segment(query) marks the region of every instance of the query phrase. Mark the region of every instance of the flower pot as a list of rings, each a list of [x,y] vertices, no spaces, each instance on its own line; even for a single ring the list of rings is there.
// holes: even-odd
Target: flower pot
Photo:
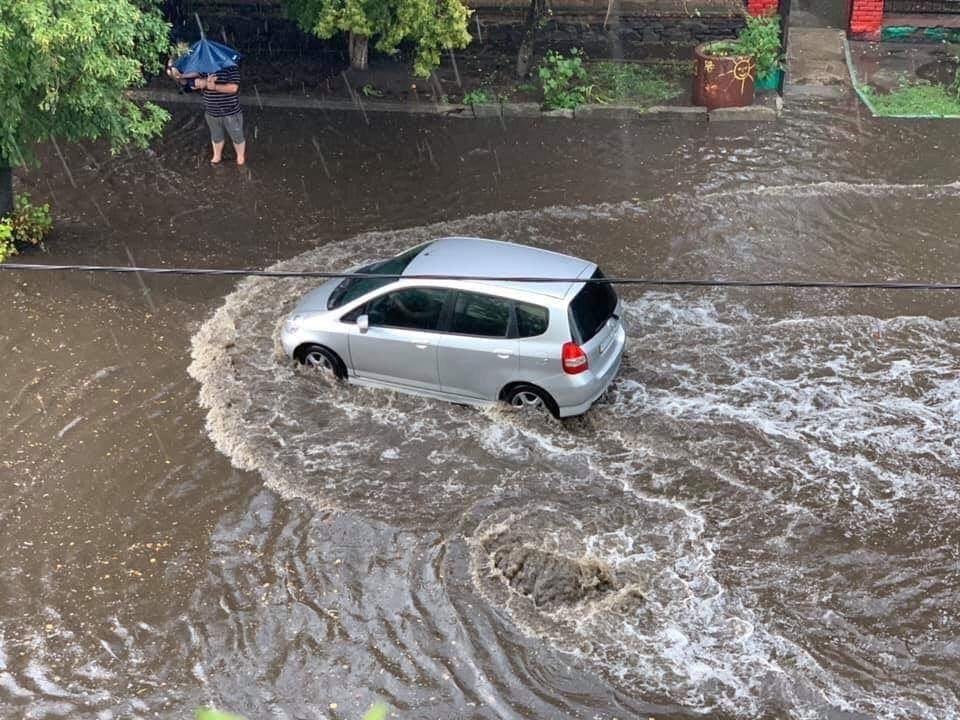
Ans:
[[[761,91],[778,90],[783,72],[781,69],[776,69],[762,77],[758,77],[755,82],[754,85],[756,91]]]
[[[752,104],[754,97],[754,83],[756,71],[756,65],[753,57],[745,55],[711,55],[708,50],[713,43],[704,43],[694,49],[694,59],[693,104],[705,107],[709,110],[726,107],[740,107]]]

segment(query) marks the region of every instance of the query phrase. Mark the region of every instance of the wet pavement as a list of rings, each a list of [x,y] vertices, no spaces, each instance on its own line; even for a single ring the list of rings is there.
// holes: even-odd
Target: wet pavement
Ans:
[[[955,718],[959,716],[960,466],[960,314],[952,294],[751,290],[659,292],[623,289],[630,343],[624,369],[606,398],[583,418],[560,422],[325,384],[278,357],[276,323],[310,282],[290,280],[2,274],[4,367],[0,523],[0,716],[38,718],[188,717],[195,706],[213,702],[253,718],[355,718],[380,697],[402,718]],[[781,122],[761,124],[572,123],[561,120],[474,121],[249,110],[250,168],[207,166],[203,121],[180,107],[154,153],[111,156],[101,148],[76,146],[19,179],[21,189],[53,202],[61,223],[41,261],[335,269],[446,233],[473,233],[555,248],[597,259],[608,274],[680,277],[956,281],[957,146],[950,122],[880,122],[847,103],[789,105]]]

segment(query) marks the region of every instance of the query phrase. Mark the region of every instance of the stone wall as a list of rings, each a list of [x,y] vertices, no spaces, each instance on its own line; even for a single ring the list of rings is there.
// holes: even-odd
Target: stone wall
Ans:
[[[550,46],[596,48],[642,43],[674,43],[691,45],[710,40],[735,36],[743,24],[744,0],[614,0],[609,6],[607,0],[554,0],[550,5],[552,13],[543,35]],[[175,36],[184,39],[193,39],[197,32],[194,12],[200,15],[211,38],[235,43],[248,54],[300,53],[312,54],[330,51],[329,45],[300,31],[296,25],[285,17],[280,0],[165,0],[165,12],[175,26]],[[478,22],[485,42],[518,43],[529,0],[468,0],[476,16],[470,20],[470,32],[476,36]]]

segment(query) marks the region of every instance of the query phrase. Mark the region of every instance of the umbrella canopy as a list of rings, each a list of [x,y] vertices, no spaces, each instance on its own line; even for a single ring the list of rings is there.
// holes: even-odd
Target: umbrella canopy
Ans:
[[[174,64],[177,70],[184,74],[189,73],[195,73],[208,74],[215,73],[227,67],[237,66],[237,61],[243,56],[235,50],[225,45],[201,37],[189,50],[186,55],[177,60]]]

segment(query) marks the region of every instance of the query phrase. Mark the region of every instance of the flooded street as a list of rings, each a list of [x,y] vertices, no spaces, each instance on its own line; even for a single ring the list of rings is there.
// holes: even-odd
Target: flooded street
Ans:
[[[282,358],[276,342],[279,323],[313,280],[2,273],[0,339],[4,360],[0,525],[0,717],[187,718],[198,705],[215,704],[251,718],[357,718],[379,698],[400,718],[960,718],[960,309],[956,292],[620,288],[629,336],[624,366],[609,393],[585,416],[562,422],[329,384]],[[447,119],[248,109],[250,169],[207,166],[206,131],[198,112],[179,107],[154,152],[137,156],[82,145],[46,154],[42,168],[18,177],[19,189],[51,202],[59,222],[45,255],[22,255],[21,261],[337,270],[447,234],[472,234],[525,243],[595,259],[608,275],[683,278],[958,281],[959,144],[949,122],[877,122],[850,105],[794,104],[779,122],[762,124]]]

